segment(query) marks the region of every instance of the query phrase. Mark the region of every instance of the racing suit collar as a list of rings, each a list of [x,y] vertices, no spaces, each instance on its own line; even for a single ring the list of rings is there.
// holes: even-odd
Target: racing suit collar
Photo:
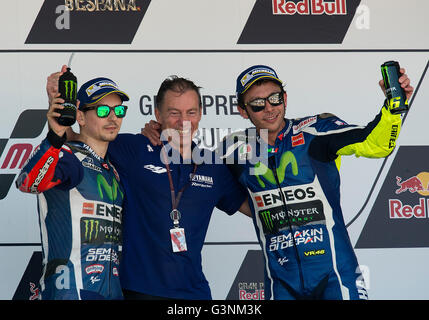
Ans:
[[[248,128],[246,130],[246,134],[247,142],[251,141],[251,140],[256,138],[257,143],[258,141],[258,146],[260,147],[265,146],[263,147],[268,149],[268,155],[274,153],[275,153],[279,150],[276,147],[279,143],[280,140],[281,142],[290,131],[292,127],[292,122],[290,119],[284,118],[285,122],[284,126],[278,134],[276,139],[274,145],[271,145],[264,141],[256,127]]]
[[[275,141],[275,145],[279,144],[278,143],[278,141],[282,141],[285,136],[289,133],[291,128],[292,128],[292,121],[286,118],[284,118],[285,122],[285,126],[282,129],[277,136],[276,140]]]
[[[284,118],[285,121],[285,125],[278,134],[275,143],[276,146],[278,141],[282,141],[285,136],[289,133],[292,127],[292,122],[290,119]],[[256,139],[260,144],[262,140],[262,139],[259,132],[256,127],[251,127],[253,128],[248,128],[246,129],[246,133],[247,139],[256,138]]]

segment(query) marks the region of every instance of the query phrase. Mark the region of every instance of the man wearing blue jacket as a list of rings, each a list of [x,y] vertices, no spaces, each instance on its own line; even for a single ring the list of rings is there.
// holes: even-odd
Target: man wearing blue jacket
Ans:
[[[121,281],[126,299],[160,299],[165,298],[211,300],[210,288],[202,270],[201,252],[214,206],[230,215],[239,210],[245,212],[248,208],[246,191],[239,184],[215,153],[208,150],[199,149],[192,141],[202,115],[202,108],[199,88],[191,81],[183,78],[173,77],[162,82],[157,95],[155,114],[164,132],[168,135],[163,138],[165,145],[152,145],[148,138],[140,134],[121,134],[109,147],[109,154],[120,174],[125,189],[123,254],[121,264]]]

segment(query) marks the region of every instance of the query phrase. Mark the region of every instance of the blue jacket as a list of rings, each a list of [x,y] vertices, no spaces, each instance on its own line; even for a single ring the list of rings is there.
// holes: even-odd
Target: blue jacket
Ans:
[[[229,214],[235,213],[246,198],[246,192],[233,177],[227,168],[213,152],[207,150],[206,164],[198,164],[195,175],[191,181],[190,176],[194,168],[193,164],[169,164],[176,193],[184,186],[188,185],[184,191],[178,209],[181,213],[180,227],[184,228],[187,246],[187,252],[173,252],[170,237],[170,231],[173,227],[173,222],[169,215],[172,210],[171,197],[167,170],[161,160],[161,147],[151,145],[148,139],[142,135],[121,134],[109,146],[109,154],[120,174],[125,190],[123,252],[121,264],[121,281],[123,288],[150,295],[182,299],[211,299],[210,289],[202,270],[201,252],[213,209],[216,207]],[[194,146],[194,153],[203,151]]]

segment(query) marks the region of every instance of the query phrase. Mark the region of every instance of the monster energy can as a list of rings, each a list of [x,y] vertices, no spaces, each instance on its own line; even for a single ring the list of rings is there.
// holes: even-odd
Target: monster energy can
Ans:
[[[381,67],[381,71],[386,91],[387,100],[389,108],[392,114],[398,114],[406,112],[409,108],[407,99],[404,91],[399,82],[399,77],[401,76],[399,63],[395,61],[386,61]]]
[[[59,81],[58,88],[61,95],[60,97],[66,101],[62,104],[65,108],[61,110],[59,109],[55,110],[62,115],[56,119],[60,125],[66,126],[70,126],[74,124],[76,120],[76,113],[77,91],[77,78],[70,72],[70,68],[67,68],[67,70],[64,74],[60,76]]]

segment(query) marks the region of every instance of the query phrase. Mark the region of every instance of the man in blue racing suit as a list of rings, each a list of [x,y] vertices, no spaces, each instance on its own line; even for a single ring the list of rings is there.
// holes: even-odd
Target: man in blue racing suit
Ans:
[[[112,80],[105,78],[96,78],[82,85],[78,93],[80,104],[76,117],[80,128],[79,141],[67,142],[65,132],[68,127],[60,125],[56,119],[60,114],[55,109],[63,109],[64,100],[54,92],[47,115],[50,131],[23,168],[16,182],[17,187],[24,192],[38,194],[38,207],[43,259],[43,273],[40,282],[42,299],[55,300],[76,300],[123,299],[119,276],[119,255],[122,232],[122,210],[124,199],[124,191],[117,172],[106,155],[109,142],[115,139],[119,131],[127,107],[121,103],[130,99]],[[57,82],[61,72],[50,76]],[[50,87],[48,78],[48,91]]]
[[[265,267],[265,299],[367,299],[367,292],[361,281],[362,277],[357,260],[346,229],[340,204],[340,190],[339,159],[341,155],[352,155],[376,158],[388,156],[393,149],[401,126],[401,114],[395,114],[394,106],[387,101],[375,119],[363,127],[351,125],[331,114],[321,114],[299,119],[284,119],[287,97],[281,81],[274,70],[268,66],[258,65],[244,70],[237,79],[237,95],[240,114],[251,121],[256,127],[228,136],[218,150],[234,175],[248,190],[254,225],[263,252]],[[402,74],[400,81],[409,99],[413,91],[407,76]]]

